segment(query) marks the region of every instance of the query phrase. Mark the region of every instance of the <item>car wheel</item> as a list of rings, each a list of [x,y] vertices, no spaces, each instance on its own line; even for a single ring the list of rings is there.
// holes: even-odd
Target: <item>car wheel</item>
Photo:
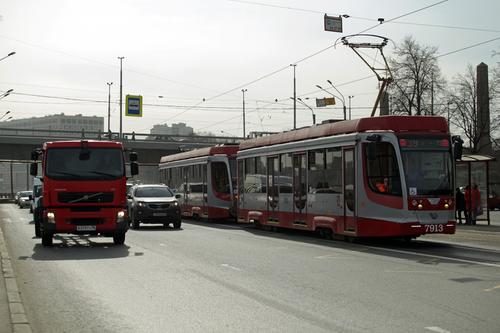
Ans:
[[[131,225],[132,229],[139,229],[140,224],[138,220],[135,217],[133,212],[131,215]]]
[[[174,221],[173,225],[174,229],[180,229],[181,227],[182,220],[181,219],[177,219],[179,220]]]
[[[35,217],[35,237],[39,238],[40,236],[41,238],[40,222]]]

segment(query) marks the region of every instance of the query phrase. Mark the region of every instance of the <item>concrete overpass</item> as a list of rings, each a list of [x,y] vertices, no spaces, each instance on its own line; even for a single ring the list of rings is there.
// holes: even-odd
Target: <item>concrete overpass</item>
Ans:
[[[153,138],[148,134],[123,133],[124,138],[122,141],[126,149],[131,149],[137,152],[141,163],[158,163],[162,156],[173,154],[182,151],[203,147],[212,146],[217,144],[237,142],[240,138],[217,137],[203,136],[177,136],[157,135]],[[31,152],[36,148],[41,147],[44,142],[50,141],[73,140],[87,139],[90,140],[108,140],[103,134],[98,132],[78,133],[67,131],[62,131],[6,129],[0,128],[0,159],[7,160],[30,160]],[[111,137],[116,141],[121,141],[116,139],[118,133],[111,133]]]

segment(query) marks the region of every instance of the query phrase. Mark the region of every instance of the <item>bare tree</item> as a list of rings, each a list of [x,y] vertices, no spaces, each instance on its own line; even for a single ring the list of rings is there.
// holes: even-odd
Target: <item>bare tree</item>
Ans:
[[[411,36],[407,36],[400,45],[396,47],[394,56],[389,58],[389,62],[394,80],[393,84],[389,86],[389,92],[391,95],[392,113],[411,115],[434,114],[434,104],[433,99],[444,89],[445,81],[442,75],[436,58],[437,48],[428,46],[422,46],[415,41]]]
[[[450,125],[460,130],[465,136],[469,142],[469,146],[472,152],[478,152],[481,148],[479,145],[481,137],[482,129],[478,127],[477,98],[477,77],[475,68],[470,63],[464,73],[456,75],[451,84],[448,95],[448,105],[447,112],[449,116]],[[499,142],[495,142],[494,138],[495,132],[497,135],[500,124],[500,119],[496,105],[492,102],[498,94],[499,70],[497,67],[490,76],[489,83],[490,111],[490,126],[491,130],[490,135],[492,142],[498,146]]]

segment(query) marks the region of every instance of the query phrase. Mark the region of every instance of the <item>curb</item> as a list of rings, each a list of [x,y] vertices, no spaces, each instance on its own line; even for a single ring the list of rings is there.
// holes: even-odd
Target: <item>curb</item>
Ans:
[[[0,227],[0,253],[1,265],[0,263],[1,272],[6,288],[11,322],[12,328],[14,333],[31,333],[32,331],[30,324],[26,316],[24,308],[19,291],[15,275],[3,235],[2,229]]]

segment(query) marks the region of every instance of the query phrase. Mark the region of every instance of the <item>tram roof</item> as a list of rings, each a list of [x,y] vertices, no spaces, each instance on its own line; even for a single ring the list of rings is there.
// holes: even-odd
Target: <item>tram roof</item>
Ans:
[[[216,146],[196,149],[189,151],[161,157],[160,163],[164,163],[176,161],[189,159],[198,157],[218,155],[218,154],[229,155],[235,155],[239,149],[238,145],[227,145],[229,146],[222,145]]]
[[[328,136],[353,133],[375,131],[412,132],[421,132],[448,133],[448,126],[445,118],[438,116],[379,116],[377,117],[363,118],[323,124],[262,137],[246,140],[240,143],[240,150],[291,142]]]

